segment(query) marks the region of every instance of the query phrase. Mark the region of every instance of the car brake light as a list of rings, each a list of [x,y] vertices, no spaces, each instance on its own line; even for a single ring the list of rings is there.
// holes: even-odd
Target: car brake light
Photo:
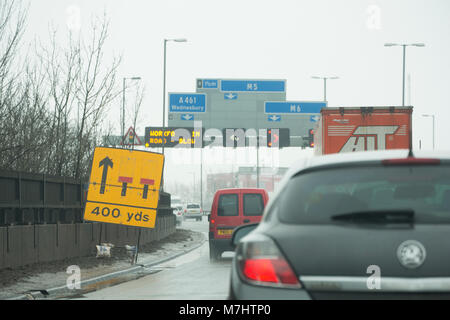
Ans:
[[[440,160],[439,159],[427,158],[422,158],[406,157],[408,158],[391,159],[383,160],[382,163],[384,165],[436,165],[440,164]]]
[[[188,211],[185,209],[184,212],[185,213]]]
[[[238,245],[237,254],[237,261],[241,277],[247,282],[257,285],[264,286],[271,286],[287,288],[301,288],[300,282],[287,261],[281,253],[275,243],[268,237],[260,235],[251,235]]]
[[[211,224],[215,224],[215,220],[213,220],[215,219],[211,220]]]

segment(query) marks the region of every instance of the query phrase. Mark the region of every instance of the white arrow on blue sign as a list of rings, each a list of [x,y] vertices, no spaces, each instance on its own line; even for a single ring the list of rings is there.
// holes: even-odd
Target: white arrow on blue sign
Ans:
[[[194,120],[194,115],[188,114],[182,114],[180,118],[183,120]]]
[[[224,99],[227,100],[236,100],[238,96],[239,95],[229,92],[231,93],[228,93],[224,94]]]
[[[268,121],[275,122],[280,122],[281,120],[281,116],[277,115],[270,115],[272,116],[268,116]]]
[[[311,116],[310,117],[310,122],[315,122],[319,121],[320,117],[319,115],[313,115]]]

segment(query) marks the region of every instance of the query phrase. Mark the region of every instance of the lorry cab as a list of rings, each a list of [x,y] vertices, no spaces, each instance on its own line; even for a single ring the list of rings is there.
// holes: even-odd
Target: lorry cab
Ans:
[[[262,189],[241,188],[237,189],[222,189],[217,191],[214,196],[209,219],[209,238],[210,260],[214,260],[219,259],[224,251],[234,251],[230,240],[232,233],[235,228],[244,224],[259,223],[262,217],[263,212],[268,200],[268,194],[266,190]]]

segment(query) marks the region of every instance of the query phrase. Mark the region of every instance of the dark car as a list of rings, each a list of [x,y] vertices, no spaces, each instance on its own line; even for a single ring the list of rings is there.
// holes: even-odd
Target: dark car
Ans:
[[[231,244],[230,240],[233,230],[239,226],[248,223],[260,222],[264,209],[269,199],[267,191],[259,188],[232,188],[217,190],[214,196],[210,214],[208,218],[209,222],[209,244],[210,260],[218,260],[224,251],[234,251],[234,247]]]
[[[408,150],[385,151],[349,153],[310,158],[292,168],[285,176],[277,194],[270,201],[258,226],[242,226],[233,232],[233,241],[237,246],[232,265],[229,299],[425,299],[430,298],[445,299],[450,298],[450,186],[450,153],[414,152],[414,156],[408,156]]]

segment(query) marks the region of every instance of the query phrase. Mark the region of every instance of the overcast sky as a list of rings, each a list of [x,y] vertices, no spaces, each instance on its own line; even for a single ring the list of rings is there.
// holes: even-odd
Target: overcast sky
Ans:
[[[36,36],[42,39],[48,38],[48,24],[53,23],[63,34],[68,28],[86,30],[91,16],[106,14],[110,22],[108,54],[124,55],[118,78],[140,76],[146,88],[141,120],[137,129],[139,135],[143,135],[145,126],[162,125],[163,38],[187,38],[187,43],[168,42],[167,47],[167,92],[195,92],[195,78],[287,79],[287,100],[323,100],[323,81],[311,79],[313,75],[336,75],[341,79],[328,81],[327,95],[329,106],[373,106],[402,105],[402,47],[384,47],[385,42],[408,43],[418,42],[426,44],[424,48],[408,47],[406,54],[406,73],[409,80],[406,85],[406,103],[414,106],[413,117],[413,134],[415,148],[422,140],[422,149],[432,149],[432,120],[421,116],[426,113],[435,115],[436,148],[450,150],[450,100],[448,96],[450,87],[450,0],[291,0],[221,0],[127,0],[41,0],[30,1],[27,40]],[[116,106],[111,106],[110,117],[119,126],[120,100]]]

